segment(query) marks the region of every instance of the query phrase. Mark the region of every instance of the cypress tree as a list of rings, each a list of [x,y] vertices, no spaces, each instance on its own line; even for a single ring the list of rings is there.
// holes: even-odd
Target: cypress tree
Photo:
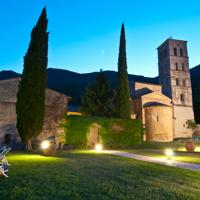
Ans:
[[[17,118],[17,128],[20,135],[23,143],[25,143],[28,149],[32,148],[31,147],[31,137],[39,135],[42,130],[43,125],[44,121],[45,109],[45,94],[46,82],[47,76],[46,78],[46,73],[48,58],[48,36],[47,27],[48,21],[47,19],[46,8],[43,9],[37,23],[33,28],[31,34],[31,38],[28,49],[24,57],[24,64],[23,69],[22,78],[19,84],[18,89],[16,108]]]
[[[116,113],[117,117],[122,118],[130,118],[130,92],[128,78],[127,68],[126,51],[126,45],[125,32],[124,23],[123,23],[121,28],[120,43],[119,51],[118,64],[118,74],[117,93],[117,97],[116,102],[117,100]]]

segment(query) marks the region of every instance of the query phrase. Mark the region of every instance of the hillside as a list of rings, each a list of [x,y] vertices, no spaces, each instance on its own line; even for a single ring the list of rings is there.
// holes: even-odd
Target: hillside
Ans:
[[[80,74],[66,70],[56,69],[52,68],[48,68],[48,87],[56,90],[63,93],[71,96],[72,100],[71,104],[74,105],[79,105],[80,103],[80,96],[83,94],[86,87],[93,82],[94,82],[97,74],[97,72]],[[133,75],[129,75],[129,80],[131,81],[135,81],[148,82],[155,83],[157,82],[157,78],[150,78],[142,76]],[[117,72],[113,71],[104,71],[105,74],[109,80],[113,88],[116,84],[117,76]]]
[[[66,70],[53,68],[49,68],[48,71],[48,81],[47,83],[49,88],[53,89],[60,92],[68,95],[72,97],[72,100],[71,105],[79,105],[80,103],[80,96],[83,95],[85,88],[95,80],[97,73],[97,72],[90,73],[86,73],[82,74]],[[158,82],[157,78],[150,78],[142,76],[134,75],[129,75],[129,80],[132,81],[138,81],[143,82],[156,83]],[[0,74],[0,80],[2,80],[19,77],[21,75],[17,73],[12,71],[1,71]],[[113,88],[116,84],[117,76],[117,72],[113,71],[106,71],[104,72],[108,79],[109,79],[112,86]]]
[[[0,71],[0,80],[3,80],[12,78],[16,78],[20,76],[21,75],[13,71],[9,70],[10,71],[2,70],[4,71]]]
[[[75,106],[80,104],[80,96],[83,95],[85,88],[94,81],[97,74],[97,72],[90,73],[86,73],[82,74],[66,70],[61,69],[49,68],[48,71],[48,87],[55,90],[60,92],[71,96],[72,100],[71,105]],[[190,69],[193,92],[193,96],[195,115],[196,119],[200,124],[200,112],[196,112],[200,109],[200,65],[199,65],[191,69]],[[158,77],[152,78],[136,75],[129,75],[129,81],[136,81],[152,83],[158,83]],[[18,77],[21,75],[12,71],[1,71],[0,74],[0,80],[1,80]],[[105,74],[110,81],[110,82],[113,88],[116,84],[117,76],[117,72],[113,71],[104,71]]]
[[[195,67],[191,69],[190,68],[191,80],[192,84],[193,100],[193,104],[194,108],[195,118],[198,123],[200,123],[200,65],[199,65]]]

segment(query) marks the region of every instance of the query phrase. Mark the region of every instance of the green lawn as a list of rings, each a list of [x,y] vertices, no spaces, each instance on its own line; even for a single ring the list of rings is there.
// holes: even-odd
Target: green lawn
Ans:
[[[12,166],[10,167],[9,178],[0,178],[0,200],[16,199],[21,200],[41,200],[45,199],[82,200],[99,200],[116,199],[153,200],[176,200],[187,200],[194,199],[199,200],[200,194],[200,173],[187,170],[153,164],[115,156],[92,153],[88,151],[81,152],[61,153],[56,157],[51,158],[38,155],[21,153],[10,153],[8,159]]]

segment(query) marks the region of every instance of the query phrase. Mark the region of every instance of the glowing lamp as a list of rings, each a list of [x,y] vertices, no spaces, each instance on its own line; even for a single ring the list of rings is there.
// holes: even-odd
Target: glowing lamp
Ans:
[[[103,144],[96,144],[95,147],[96,152],[101,152],[103,148],[102,145]]]
[[[171,149],[167,149],[166,148],[165,153],[168,157],[169,158],[171,158],[174,154],[174,153]]]
[[[43,149],[47,149],[50,145],[49,141],[45,140],[41,143],[41,148]]]

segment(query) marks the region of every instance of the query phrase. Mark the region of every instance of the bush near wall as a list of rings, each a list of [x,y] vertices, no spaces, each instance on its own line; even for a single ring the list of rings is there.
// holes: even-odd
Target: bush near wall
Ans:
[[[87,149],[87,140],[89,133],[90,126],[95,123],[100,126],[99,133],[100,141],[104,147],[109,148],[115,148],[130,147],[136,144],[141,143],[141,137],[142,129],[141,122],[138,120],[125,119],[111,118],[96,117],[74,116],[65,116],[64,121],[63,119],[62,125],[64,128],[65,143],[68,144],[73,145],[74,148],[81,149]]]

